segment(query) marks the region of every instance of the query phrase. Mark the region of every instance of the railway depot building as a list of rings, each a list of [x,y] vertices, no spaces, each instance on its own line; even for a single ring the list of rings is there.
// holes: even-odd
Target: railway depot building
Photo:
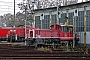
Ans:
[[[49,26],[53,24],[65,24],[66,21],[68,21],[68,24],[73,25],[74,23],[74,29],[75,33],[79,33],[80,34],[80,38],[79,43],[84,44],[85,40],[84,39],[84,34],[86,34],[86,44],[89,44],[90,46],[90,1],[86,2],[84,2],[76,4],[64,6],[59,6],[58,10],[57,7],[48,8],[42,9],[38,9],[34,10],[35,14],[34,15],[34,24],[33,22],[34,26],[35,27],[41,29],[49,29]]]

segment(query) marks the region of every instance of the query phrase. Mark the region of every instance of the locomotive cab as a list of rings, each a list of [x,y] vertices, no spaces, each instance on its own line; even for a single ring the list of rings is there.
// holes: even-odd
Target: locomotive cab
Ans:
[[[53,24],[55,25],[51,25],[50,28],[50,29],[63,31],[64,32],[68,32],[73,33],[73,26],[71,25],[66,26],[68,25],[63,25]]]
[[[62,29],[62,33],[61,40],[70,41],[74,40],[73,39],[73,25],[61,25]]]
[[[60,25],[54,24],[55,25],[51,25],[50,28],[50,29],[59,30],[61,31],[62,29]]]
[[[63,31],[66,32],[73,33],[73,27],[71,26],[63,26]]]

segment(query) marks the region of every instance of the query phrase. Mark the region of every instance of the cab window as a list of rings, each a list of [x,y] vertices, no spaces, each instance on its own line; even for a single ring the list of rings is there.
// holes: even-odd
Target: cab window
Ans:
[[[63,28],[64,32],[69,32],[69,28],[65,26],[64,25],[64,30]]]
[[[61,32],[61,27],[59,26],[58,27],[58,28]]]
[[[69,28],[69,32],[72,33],[73,33],[73,28]]]

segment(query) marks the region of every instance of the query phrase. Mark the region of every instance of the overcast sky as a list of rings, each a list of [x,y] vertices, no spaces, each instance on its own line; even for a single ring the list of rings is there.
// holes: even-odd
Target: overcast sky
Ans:
[[[14,0],[0,0],[0,15],[2,15],[8,13],[12,13],[13,15],[13,13],[14,9],[13,11],[14,7],[13,8],[14,4]],[[19,10],[18,5],[16,5],[24,0],[15,0],[15,11],[18,12]]]

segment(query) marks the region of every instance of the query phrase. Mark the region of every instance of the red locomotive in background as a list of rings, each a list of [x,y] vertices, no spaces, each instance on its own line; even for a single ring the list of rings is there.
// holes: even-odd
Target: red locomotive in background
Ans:
[[[53,44],[59,44],[64,41],[72,42],[73,40],[73,34],[74,30],[73,32],[73,26],[71,25],[63,25],[53,24],[55,25],[51,25],[50,28],[51,29],[39,29],[31,27],[27,27],[26,29],[26,33],[27,39],[28,40],[31,42],[29,43],[34,45],[43,44],[43,45],[46,44],[44,45],[49,44],[55,43]],[[24,27],[20,27],[12,28],[13,27],[9,28],[3,27],[4,28],[0,28],[0,40],[3,41],[1,40],[6,40],[10,42],[21,41],[25,41],[25,28]]]
[[[25,28],[23,27],[15,27],[17,28],[9,27],[4,27],[0,28],[0,41],[1,41],[5,40],[3,41],[7,40],[9,42],[22,41],[24,41],[25,35]],[[30,33],[29,32],[29,28],[26,28],[26,34]]]

